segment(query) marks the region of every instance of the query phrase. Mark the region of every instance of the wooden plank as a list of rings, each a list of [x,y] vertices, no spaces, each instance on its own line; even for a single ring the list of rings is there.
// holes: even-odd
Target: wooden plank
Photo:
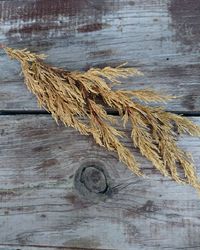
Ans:
[[[192,0],[168,0],[164,1],[156,0],[104,0],[100,2],[95,0],[36,0],[19,0],[7,1],[0,1],[0,42],[18,48],[26,47],[33,51],[49,54],[48,63],[73,70],[75,69],[82,70],[92,66],[118,65],[126,61],[132,66],[136,66],[145,73],[144,77],[130,79],[118,88],[150,88],[170,94],[180,96],[180,98],[171,102],[166,106],[167,110],[200,112],[200,104],[199,45],[200,17],[199,12],[200,2]],[[18,64],[9,60],[1,51],[0,62],[1,66],[0,71],[0,110],[10,110],[14,109],[23,110],[38,109],[35,100],[25,88],[19,75],[20,69]]]
[[[191,187],[179,185],[167,178],[161,177],[143,157],[134,149],[128,139],[124,142],[136,156],[149,178],[140,178],[131,173],[126,167],[119,163],[116,155],[97,146],[90,137],[82,136],[72,129],[59,126],[47,115],[20,115],[16,116],[1,116],[0,125],[1,136],[0,149],[0,246],[10,250],[17,249],[16,245],[25,247],[20,249],[43,249],[42,247],[57,249],[78,249],[129,249],[139,250],[168,249],[199,249],[200,219],[199,213],[200,200],[196,192]],[[101,177],[97,171],[91,178],[96,189],[84,194],[77,188],[76,182],[78,169],[92,164],[105,170],[106,182],[109,188],[109,192],[105,191],[100,194],[96,191]],[[197,169],[200,175],[200,139],[186,137],[179,142],[182,147],[192,152]],[[85,178],[81,183],[88,187],[88,182]],[[193,118],[194,121],[200,124],[200,118]]]

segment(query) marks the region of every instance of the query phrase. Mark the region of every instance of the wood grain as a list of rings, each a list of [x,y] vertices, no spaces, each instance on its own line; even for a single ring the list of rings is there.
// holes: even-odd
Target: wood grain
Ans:
[[[19,115],[17,116],[1,116],[0,129],[1,133],[0,148],[0,197],[1,201],[0,212],[0,246],[6,250],[17,249],[40,250],[49,249],[132,249],[136,250],[171,249],[199,249],[200,220],[199,211],[200,201],[194,189],[188,186],[181,186],[170,180],[161,176],[132,146],[129,140],[123,141],[133,152],[141,164],[143,170],[150,178],[139,178],[135,176],[123,165],[119,163],[116,155],[97,146],[90,137],[82,136],[73,130],[62,126],[57,126],[50,116],[44,115]],[[111,179],[110,186],[112,193],[107,195],[106,200],[90,200],[83,196],[76,188],[74,184],[74,175],[81,166],[91,162],[104,166]],[[186,137],[178,142],[181,146],[192,153],[199,175],[200,173],[200,162],[199,157],[200,139]],[[196,122],[200,124],[200,118],[191,118]]]
[[[133,1],[127,0],[49,0],[15,0],[11,1],[0,1],[0,42],[17,48],[22,48],[26,47],[32,51],[43,52],[49,55],[48,63],[73,70],[84,70],[92,66],[117,65],[127,61],[129,65],[137,67],[145,73],[144,77],[130,79],[118,88],[150,88],[181,97],[167,104],[166,109],[176,111],[200,112],[200,74],[199,49],[200,39],[199,35],[200,27],[200,17],[199,12],[200,2],[195,0],[137,0]],[[15,62],[11,62],[1,50],[0,55],[0,110],[34,110],[38,109],[35,99],[28,91],[23,84],[19,65]]]
[[[87,250],[90,248],[84,248],[68,247],[59,247],[43,246],[19,246],[14,244],[10,244],[8,245],[4,245],[0,246],[0,249],[3,250]],[[105,249],[100,249],[92,248],[92,250],[107,250]]]
[[[0,50],[0,249],[5,250],[113,250],[149,250],[200,249],[200,200],[195,190],[188,186],[182,186],[162,176],[132,147],[132,143],[127,139],[122,142],[135,154],[144,172],[149,178],[138,178],[119,162],[116,155],[97,146],[92,138],[79,135],[76,131],[62,126],[57,126],[49,115],[39,114],[36,100],[24,86],[18,63],[8,59],[2,50]],[[115,88],[135,89],[149,88],[179,97],[166,105],[166,109],[176,112],[200,115],[200,58],[199,54],[200,38],[200,1],[192,0],[100,0],[11,0],[0,0],[0,43],[17,48],[27,48],[35,52],[48,54],[47,63],[72,70],[85,70],[93,66],[118,65],[124,62],[129,62],[129,66],[134,66],[144,72],[144,77],[131,78]],[[178,142],[182,147],[191,152],[200,176],[200,139],[185,137]],[[200,124],[200,117],[191,117],[196,122]],[[8,113],[13,115],[1,115]],[[127,128],[126,133],[131,132]]]

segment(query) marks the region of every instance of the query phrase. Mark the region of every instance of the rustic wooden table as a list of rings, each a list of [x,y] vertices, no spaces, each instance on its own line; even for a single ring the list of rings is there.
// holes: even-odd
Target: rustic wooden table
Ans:
[[[1,49],[0,54],[0,200],[0,249],[9,250],[95,249],[144,250],[171,249],[200,249],[200,199],[195,190],[188,186],[181,186],[170,180],[161,176],[132,146],[129,140],[124,143],[133,150],[141,164],[144,171],[150,177],[145,179],[136,177],[123,165],[119,163],[116,155],[96,146],[91,138],[82,136],[70,128],[56,125],[51,116],[38,108],[35,99],[24,86],[18,63],[9,60]],[[134,89],[147,87],[180,97],[166,105],[166,109],[178,113],[182,113],[200,124],[200,0],[74,0],[0,0],[0,42],[18,48],[28,47],[32,51],[49,54],[47,61],[52,64],[70,69],[84,70],[92,66],[117,65],[127,61],[130,66],[135,66],[144,72],[145,76],[132,79],[117,87]],[[179,142],[182,147],[192,152],[197,169],[200,174],[200,139],[183,137]]]

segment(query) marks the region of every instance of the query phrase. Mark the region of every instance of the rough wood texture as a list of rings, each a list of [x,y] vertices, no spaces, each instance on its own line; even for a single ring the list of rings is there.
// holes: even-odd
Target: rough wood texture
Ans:
[[[0,216],[0,245],[6,245],[5,249],[17,249],[16,245],[22,245],[27,250],[29,245],[31,250],[43,249],[42,246],[52,246],[48,249],[84,249],[132,249],[136,250],[171,249],[200,249],[199,237],[200,229],[200,222],[199,211],[200,201],[195,191],[190,186],[181,186],[166,178],[160,176],[144,158],[140,157],[138,151],[134,151],[141,163],[143,170],[151,177],[145,179],[136,177],[118,161],[116,156],[95,145],[92,138],[83,136],[71,129],[67,129],[63,126],[58,127],[50,117],[45,115],[23,115],[19,116],[2,116],[1,121],[0,160],[0,195],[1,199]],[[87,193],[81,194],[74,183],[75,175],[82,166],[91,166],[91,162],[98,166],[106,169],[105,178],[111,178],[108,184],[111,192],[107,193],[104,200],[100,199],[88,200]],[[199,153],[200,139],[185,138],[179,143],[185,148],[192,152],[198,169],[200,169]],[[102,178],[94,174],[93,181],[97,177],[96,188],[90,187],[91,192],[96,193],[100,192],[98,180]],[[127,139],[126,144],[130,148],[131,144]],[[200,118],[193,119],[200,124]]]
[[[142,88],[147,87],[182,97],[169,103],[166,108],[170,110],[181,111],[200,112],[200,98],[199,47],[200,17],[199,13],[200,1],[192,0],[137,0],[133,1],[127,0],[50,0],[15,0],[11,1],[0,1],[0,42],[19,48],[26,47],[33,51],[49,54],[48,63],[71,69],[85,69],[91,66],[117,65],[128,60],[130,66],[136,66],[146,74],[144,78],[131,79],[121,86],[127,88]],[[20,69],[18,64],[10,61],[1,50],[0,65],[0,109],[21,110],[38,109],[35,100],[25,88],[19,75]]]
[[[163,177],[134,149],[144,171],[150,177],[145,179],[136,177],[124,166],[118,162],[117,156],[98,147],[91,138],[82,136],[73,130],[56,125],[49,115],[30,115],[39,111],[35,99],[24,86],[19,65],[6,57],[0,49],[0,202],[0,250],[105,250],[149,250],[200,249],[200,200],[194,189],[188,186],[181,186]],[[169,110],[200,115],[200,58],[199,54],[200,36],[200,1],[196,0],[71,0],[0,0],[0,42],[17,48],[26,47],[32,51],[49,54],[48,63],[73,70],[84,70],[92,66],[117,65],[127,61],[129,65],[137,67],[145,73],[144,77],[130,79],[116,88],[150,88],[180,97],[165,106]],[[200,175],[200,139],[184,138],[179,143],[192,154]],[[129,140],[125,140],[126,146],[133,147]],[[5,112],[19,115],[1,115]],[[196,117],[194,120],[200,124],[200,118]]]

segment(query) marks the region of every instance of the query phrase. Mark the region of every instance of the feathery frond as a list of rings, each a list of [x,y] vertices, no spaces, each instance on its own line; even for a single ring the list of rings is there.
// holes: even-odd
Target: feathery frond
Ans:
[[[177,146],[176,142],[178,134],[188,134],[192,136],[200,136],[200,127],[196,125],[186,118],[165,111],[161,108],[148,106],[141,103],[158,102],[164,102],[169,100],[173,97],[157,93],[151,90],[121,90],[113,91],[110,86],[114,84],[120,83],[120,78],[126,78],[132,75],[141,75],[141,72],[133,68],[124,68],[124,64],[114,68],[110,67],[106,67],[102,69],[96,68],[92,68],[85,72],[69,72],[65,70],[50,66],[44,63],[45,55],[39,55],[32,53],[25,49],[19,50],[4,47],[6,53],[13,59],[20,61],[26,84],[29,90],[36,95],[39,105],[47,110],[57,122],[62,121],[66,126],[70,126],[74,128],[84,135],[92,135],[97,144],[117,153],[120,160],[130,168],[137,175],[142,175],[140,168],[134,157],[131,153],[123,144],[119,139],[126,136],[114,127],[116,123],[115,119],[106,113],[105,105],[119,112],[124,128],[129,121],[132,127],[131,136],[134,146],[140,150],[141,154],[147,158],[163,175],[168,176],[180,183],[188,183],[200,192],[200,184],[190,155]],[[179,169],[182,169],[184,176],[181,176]]]

